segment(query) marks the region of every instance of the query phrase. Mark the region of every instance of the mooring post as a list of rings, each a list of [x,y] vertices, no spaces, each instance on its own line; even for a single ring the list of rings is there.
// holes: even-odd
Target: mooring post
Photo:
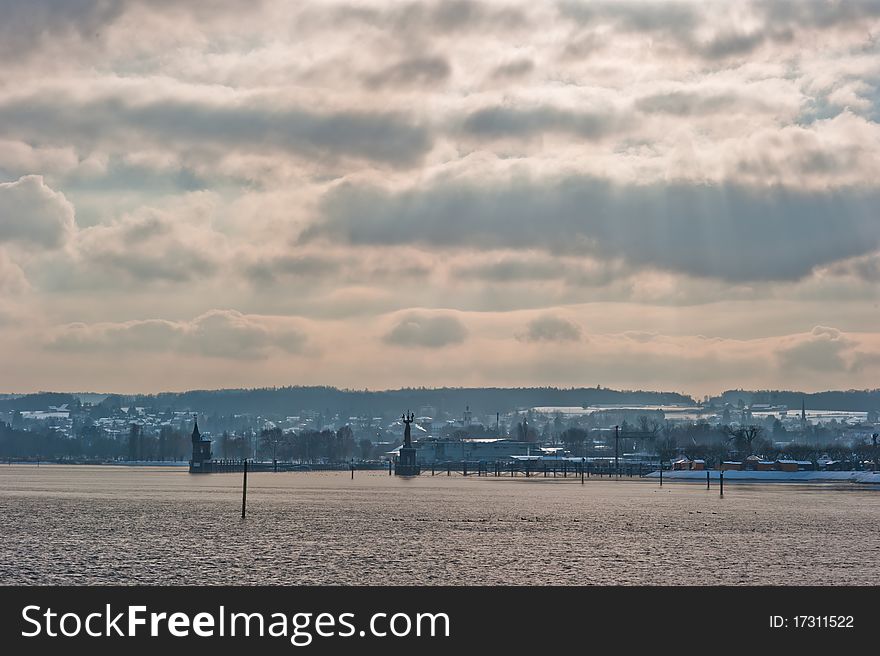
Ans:
[[[663,468],[662,461],[660,461],[659,471],[660,473],[660,485],[662,488],[663,482]]]
[[[708,470],[706,471],[707,481],[707,490],[710,489],[710,471]]]
[[[245,458],[243,468],[243,484],[242,503],[241,518],[245,520],[246,514],[246,505],[247,483],[248,462]]]
[[[720,497],[723,497],[723,474],[724,470],[722,469],[720,472],[719,482],[720,490]]]

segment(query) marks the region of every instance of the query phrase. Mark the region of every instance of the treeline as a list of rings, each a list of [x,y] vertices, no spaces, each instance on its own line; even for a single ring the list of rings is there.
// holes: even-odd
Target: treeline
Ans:
[[[20,430],[0,421],[0,460],[20,460],[25,459],[111,461],[115,460],[138,461],[148,460],[152,461],[187,460],[191,457],[191,445],[189,437],[168,427],[164,427],[155,435],[143,433],[140,426],[133,425],[127,434],[119,436],[110,435],[94,425],[81,427],[72,437],[68,437],[50,428],[43,430]]]
[[[295,387],[193,391],[119,398],[118,404],[186,410],[195,408],[204,413],[228,413],[232,407],[236,412],[267,415],[286,415],[304,410],[339,412],[344,416],[395,416],[407,408],[416,411],[426,405],[458,417],[468,405],[475,414],[504,413],[531,406],[578,406],[604,404],[672,404],[695,403],[691,397],[672,392],[626,391],[597,388],[409,388],[381,391],[351,390],[328,387]]]
[[[388,449],[387,445],[377,446],[367,439],[356,441],[353,432],[349,426],[345,426],[336,431],[303,431],[296,433],[285,433],[279,428],[265,429],[258,436],[240,435],[225,433],[214,443],[214,455],[218,458],[237,459],[255,457],[259,460],[275,460],[305,463],[328,462],[336,463],[357,460],[371,460],[380,458]]]
[[[836,441],[827,433],[816,431],[804,441],[793,441],[777,446],[773,439],[776,435],[759,426],[733,427],[726,425],[695,424],[691,425],[665,426],[644,419],[635,425],[621,425],[619,453],[623,454],[632,450],[643,451],[659,456],[661,460],[668,461],[683,456],[693,459],[703,459],[712,467],[725,460],[741,461],[754,454],[768,460],[784,459],[816,461],[825,455],[832,460],[856,464],[867,462],[880,463],[880,448],[871,440],[863,440],[848,444]],[[572,426],[560,434],[560,440],[572,455],[590,457],[613,455],[615,443],[614,432],[596,432]],[[633,432],[642,435],[642,439],[629,437]]]
[[[804,405],[807,410],[823,410],[861,412],[875,411],[880,410],[880,389],[871,390],[835,390],[812,393],[782,390],[727,390],[719,398],[724,399],[742,398],[747,403],[785,405],[791,410],[799,410]]]

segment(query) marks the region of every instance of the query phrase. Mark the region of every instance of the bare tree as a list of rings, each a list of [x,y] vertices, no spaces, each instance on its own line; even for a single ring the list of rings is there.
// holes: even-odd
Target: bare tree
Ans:
[[[743,447],[748,451],[747,455],[753,455],[753,445],[758,438],[762,435],[763,429],[758,426],[752,425],[733,429],[728,426],[724,427],[726,433],[731,439],[735,440],[738,445]]]

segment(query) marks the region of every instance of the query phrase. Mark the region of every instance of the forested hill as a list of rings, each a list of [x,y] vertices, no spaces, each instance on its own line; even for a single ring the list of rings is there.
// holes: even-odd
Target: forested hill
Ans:
[[[745,404],[762,403],[777,405],[785,405],[792,410],[800,410],[802,402],[807,410],[861,411],[865,412],[880,409],[880,389],[869,390],[827,391],[812,393],[782,390],[763,390],[759,391],[729,390],[721,395],[720,399],[735,405],[738,399],[742,398]]]
[[[690,397],[672,392],[623,391],[600,388],[559,389],[555,388],[412,388],[382,391],[342,390],[330,387],[286,387],[278,388],[198,391],[118,398],[120,402],[160,408],[196,409],[202,412],[223,414],[242,413],[285,415],[308,409],[339,411],[350,416],[396,413],[409,409],[415,411],[429,405],[439,412],[445,411],[458,415],[468,406],[476,414],[491,414],[533,406],[578,406],[594,404],[655,404],[694,403]]]
[[[207,413],[225,415],[240,413],[271,415],[287,415],[304,410],[331,411],[350,415],[381,415],[410,409],[417,412],[424,406],[458,415],[468,405],[475,414],[491,414],[535,406],[574,406],[612,404],[695,404],[693,398],[673,392],[625,391],[602,388],[412,388],[382,391],[342,390],[330,387],[282,387],[278,388],[207,390],[132,396],[110,395],[102,402],[107,405],[128,406],[132,404],[160,409],[195,410]],[[770,403],[798,410],[803,402],[808,410],[880,411],[880,389],[817,392],[729,390],[712,401],[736,404],[740,398],[747,405],[754,403]],[[0,412],[41,410],[65,404],[77,406],[80,394],[42,392],[0,398]],[[86,400],[96,401],[99,395],[89,393]]]

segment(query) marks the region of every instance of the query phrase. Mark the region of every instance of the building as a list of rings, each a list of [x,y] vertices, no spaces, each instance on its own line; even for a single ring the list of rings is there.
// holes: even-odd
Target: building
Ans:
[[[535,443],[504,438],[466,438],[464,439],[430,439],[420,440],[415,443],[417,461],[423,465],[439,463],[468,461],[491,462],[506,460],[513,456],[525,456],[531,454],[537,457],[545,454]]]
[[[192,458],[190,462],[190,473],[197,473],[210,471],[212,459],[212,441],[202,436],[197,425],[197,418],[194,417],[194,426],[191,437],[192,445]]]

